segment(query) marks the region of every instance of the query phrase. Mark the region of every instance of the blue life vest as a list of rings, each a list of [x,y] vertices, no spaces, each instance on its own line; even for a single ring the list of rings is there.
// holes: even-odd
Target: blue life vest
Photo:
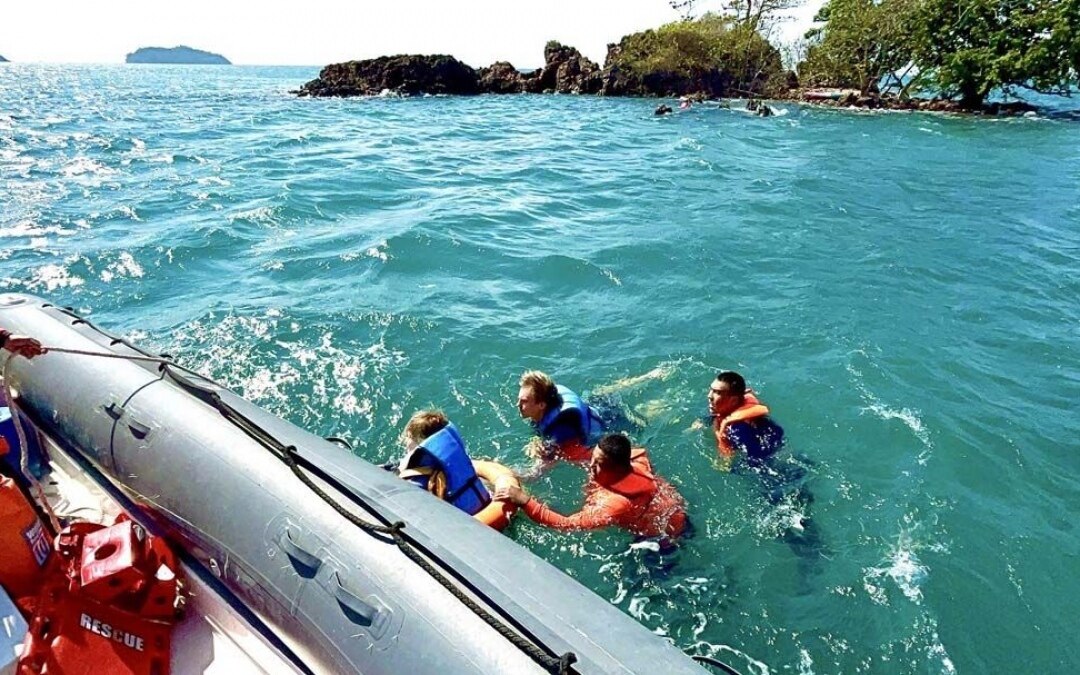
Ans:
[[[562,385],[555,385],[562,401],[561,406],[556,409],[548,410],[536,426],[540,435],[546,437],[550,436],[557,421],[562,422],[572,419],[579,432],[582,442],[587,445],[592,445],[596,443],[603,432],[604,424],[598,414],[575,393]]]
[[[428,490],[430,477],[434,471],[440,471],[445,475],[446,489],[441,498],[472,516],[491,503],[490,495],[478,476],[467,453],[464,442],[453,423],[428,437],[402,461],[402,477]]]

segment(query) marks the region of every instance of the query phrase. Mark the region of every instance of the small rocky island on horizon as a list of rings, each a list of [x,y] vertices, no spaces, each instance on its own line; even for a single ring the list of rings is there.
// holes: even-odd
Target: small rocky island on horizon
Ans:
[[[144,47],[126,55],[125,62],[129,64],[182,64],[205,65],[231,65],[231,62],[222,55],[181,45],[173,48],[151,47]]]
[[[0,63],[7,62],[9,61],[1,55],[0,56]]]

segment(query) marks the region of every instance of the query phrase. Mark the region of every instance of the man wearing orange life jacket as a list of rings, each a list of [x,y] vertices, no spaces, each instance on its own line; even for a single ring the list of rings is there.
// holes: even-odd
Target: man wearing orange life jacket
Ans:
[[[620,527],[642,537],[663,537],[671,540],[682,534],[687,524],[684,501],[672,485],[654,474],[644,448],[631,448],[630,440],[624,434],[608,434],[602,438],[593,450],[589,467],[590,479],[585,488],[585,502],[580,512],[567,516],[560,514],[517,487],[502,488],[496,492],[495,499],[507,499],[523,507],[526,514],[537,523],[558,530],[591,530],[614,526]]]
[[[742,450],[750,463],[758,463],[767,459],[780,449],[783,443],[784,430],[769,417],[769,411],[746,386],[744,377],[732,371],[720,372],[711,385],[708,397],[713,420],[712,426],[720,455],[725,460],[732,460],[738,450]]]

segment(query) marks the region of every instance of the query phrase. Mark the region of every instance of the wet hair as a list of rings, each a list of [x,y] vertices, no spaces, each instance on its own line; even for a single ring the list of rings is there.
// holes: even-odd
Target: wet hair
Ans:
[[[612,464],[618,467],[626,469],[630,468],[631,462],[631,450],[632,448],[630,440],[626,435],[619,433],[613,433],[603,436],[600,440],[598,445],[607,460]]]
[[[541,371],[533,370],[524,372],[519,381],[519,386],[529,388],[538,399],[545,402],[549,410],[561,407],[562,401],[555,384],[551,377]]]
[[[728,391],[735,395],[741,396],[745,395],[746,389],[745,379],[739,374],[733,371],[724,371],[717,374],[716,380],[727,385]]]
[[[402,434],[402,440],[410,440],[418,444],[449,425],[449,421],[446,415],[440,410],[431,409],[415,412],[408,421]]]

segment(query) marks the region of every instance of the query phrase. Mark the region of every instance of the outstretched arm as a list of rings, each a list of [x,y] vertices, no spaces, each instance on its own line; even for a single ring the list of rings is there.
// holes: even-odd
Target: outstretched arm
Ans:
[[[524,506],[524,511],[529,518],[541,525],[554,529],[564,531],[601,529],[616,524],[615,513],[609,509],[595,507],[588,504],[579,512],[569,515],[563,515],[532,497]]]
[[[603,528],[615,524],[620,511],[625,505],[609,500],[598,502],[587,500],[583,509],[577,513],[567,516],[560,514],[541,502],[531,497],[523,490],[517,487],[507,486],[496,491],[493,499],[509,501],[523,507],[526,514],[531,519],[539,524],[558,530],[590,530]]]
[[[38,340],[28,337],[11,335],[10,331],[0,330],[0,348],[7,350],[15,354],[23,356],[29,359],[47,352],[43,347]]]

